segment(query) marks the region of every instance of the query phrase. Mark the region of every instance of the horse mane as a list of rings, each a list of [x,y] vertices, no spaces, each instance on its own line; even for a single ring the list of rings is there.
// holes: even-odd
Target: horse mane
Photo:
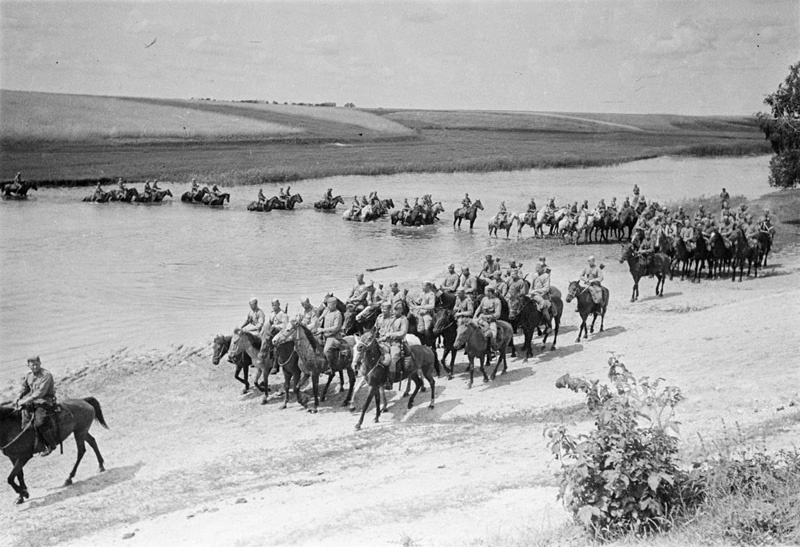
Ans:
[[[253,333],[246,331],[240,329],[239,334],[244,335],[248,338],[251,344],[257,349],[261,349],[261,338]]]
[[[306,326],[301,323],[298,323],[297,326],[305,335],[313,349],[316,350],[318,349],[319,343],[316,338]]]

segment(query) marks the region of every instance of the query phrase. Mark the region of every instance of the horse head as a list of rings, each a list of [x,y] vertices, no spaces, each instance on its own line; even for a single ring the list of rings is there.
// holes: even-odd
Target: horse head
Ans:
[[[484,208],[480,200],[476,200],[472,205],[472,209],[474,210],[477,209],[484,210]]]
[[[442,308],[437,308],[434,310],[432,331],[435,336],[439,336],[443,332],[455,321],[455,318],[452,309]]]
[[[219,334],[214,337],[213,343],[212,350],[213,348],[212,362],[214,365],[218,365],[222,357],[228,352],[230,345],[231,341],[231,337],[227,337],[223,335]]]
[[[579,281],[570,281],[567,291],[566,302],[571,302],[573,298],[577,296],[580,285]]]
[[[303,203],[303,199],[299,193],[291,196],[291,201],[294,203]]]
[[[622,250],[619,262],[622,263],[630,259],[633,255],[633,246],[630,244],[622,244],[621,246]]]
[[[280,345],[289,341],[292,341],[296,339],[299,328],[299,322],[295,319],[291,319],[282,330],[272,337],[272,344],[276,346]]]
[[[471,320],[458,325],[456,337],[454,344],[454,348],[457,350],[464,348],[474,332],[479,328],[474,320]]]

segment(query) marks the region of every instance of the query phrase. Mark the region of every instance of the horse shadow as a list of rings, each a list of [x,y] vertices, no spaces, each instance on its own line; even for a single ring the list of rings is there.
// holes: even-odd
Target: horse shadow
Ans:
[[[534,354],[534,358],[538,358],[538,362],[548,362],[555,359],[560,359],[583,351],[584,349],[582,344],[577,343],[566,347],[558,347],[553,351],[545,350],[547,351],[541,351],[538,355]]]
[[[625,332],[628,330],[622,326],[615,326],[613,327],[607,328],[602,332],[595,332],[594,334],[590,334],[589,338],[586,341],[614,336]]]
[[[104,472],[76,482],[68,487],[51,488],[49,493],[40,500],[33,500],[28,504],[26,509],[31,510],[41,508],[73,498],[101,491],[111,486],[131,480],[145,464],[141,462],[132,465],[108,469]]]
[[[638,299],[638,302],[646,302],[652,300],[660,300],[672,297],[681,296],[684,294],[681,292],[668,292],[660,296],[652,295],[641,298]]]
[[[442,421],[445,414],[453,410],[462,404],[461,399],[454,399],[452,400],[447,400],[435,403],[434,409],[428,409],[426,405],[416,405],[411,409],[406,411],[404,416],[399,417],[399,421],[403,423],[438,423]],[[438,396],[438,388],[437,390],[437,398]]]

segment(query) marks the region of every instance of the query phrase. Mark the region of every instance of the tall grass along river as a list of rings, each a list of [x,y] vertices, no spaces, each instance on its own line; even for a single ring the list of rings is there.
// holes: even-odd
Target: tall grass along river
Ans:
[[[245,319],[249,297],[256,295],[266,310],[275,296],[296,312],[303,295],[317,303],[328,290],[345,298],[357,272],[397,263],[397,267],[366,274],[377,283],[420,280],[441,275],[449,262],[479,266],[485,251],[497,254],[505,261],[514,258],[509,242],[488,239],[486,223],[504,199],[510,212],[523,212],[531,196],[542,206],[553,196],[558,204],[587,199],[593,208],[601,197],[623,199],[637,183],[646,199],[663,202],[705,194],[717,195],[724,186],[733,195],[759,196],[767,191],[767,156],[717,159],[661,158],[602,168],[510,172],[344,177],[304,181],[291,187],[306,200],[293,212],[248,213],[245,206],[256,197],[258,187],[230,187],[231,203],[220,210],[178,201],[187,184],[161,183],[175,194],[174,202],[155,205],[81,203],[91,189],[41,189],[27,202],[0,202],[0,382],[18,379],[25,371],[25,357],[38,354],[56,375],[80,364],[87,358],[125,346],[161,347],[206,342],[217,332],[228,333]],[[388,220],[365,224],[342,221],[342,205],[335,214],[315,211],[313,205],[328,187],[345,198],[347,207],[354,196],[376,190],[401,208],[403,199],[430,194],[446,208],[439,225],[423,228],[393,228]],[[472,233],[464,223],[459,231],[452,228],[452,214],[466,192],[484,204]],[[527,239],[524,244],[557,255],[553,244]],[[277,194],[278,186],[264,185],[266,196]],[[526,227],[522,237],[530,238],[532,231]]]

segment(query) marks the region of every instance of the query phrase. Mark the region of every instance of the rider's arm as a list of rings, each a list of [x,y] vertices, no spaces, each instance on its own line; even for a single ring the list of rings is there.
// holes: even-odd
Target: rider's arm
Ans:
[[[391,337],[400,340],[404,339],[408,331],[408,320],[403,316],[401,321],[396,321],[394,325],[397,329],[393,331],[388,335]]]
[[[53,391],[54,385],[54,381],[52,375],[46,371],[41,381],[33,387],[30,390],[24,398],[20,398],[18,404],[23,405],[33,401],[38,398],[43,398]]]
[[[325,334],[331,334],[335,335],[340,331],[342,324],[342,317],[341,313],[337,312],[332,312],[334,313],[333,320],[333,325],[326,327],[321,328],[320,331]]]

